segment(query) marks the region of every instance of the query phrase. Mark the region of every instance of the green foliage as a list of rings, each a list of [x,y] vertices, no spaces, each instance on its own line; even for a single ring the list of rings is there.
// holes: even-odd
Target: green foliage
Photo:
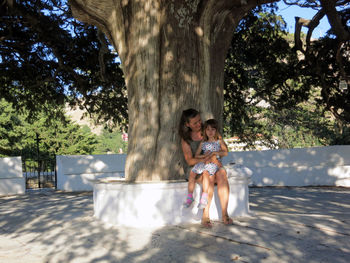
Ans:
[[[21,140],[25,133],[25,130],[23,126],[23,120],[16,113],[15,109],[8,103],[2,98],[0,101],[0,156],[16,155],[16,156],[20,155],[20,150],[22,146]]]
[[[127,99],[125,83],[117,54],[113,52],[103,34],[94,27],[85,25],[74,19],[65,0],[26,1],[1,2],[0,33],[1,38],[0,49],[0,97],[12,103],[12,108],[1,99],[0,110],[0,155],[34,155],[36,133],[40,139],[40,151],[44,153],[69,154],[104,153],[110,151],[117,152],[120,147],[126,153],[126,144],[122,142],[118,132],[104,133],[99,138],[100,145],[97,146],[96,137],[85,128],[82,129],[68,121],[59,105],[63,105],[67,102],[85,109],[101,123],[127,125]],[[325,144],[349,144],[350,98],[350,89],[342,90],[338,89],[341,74],[336,59],[336,42],[332,30],[325,38],[312,42],[311,47],[303,56],[292,48],[291,41],[294,36],[286,33],[283,19],[274,14],[275,5],[267,5],[257,8],[243,19],[235,31],[231,47],[227,57],[225,70],[224,115],[225,134],[230,135],[237,135],[251,146],[262,134],[268,144],[274,145],[274,135],[280,138],[280,147],[289,147]],[[350,72],[350,63],[348,55],[342,60],[344,72]],[[309,97],[316,91],[315,87],[320,87],[321,91],[318,97],[308,103]],[[342,46],[343,54],[350,54],[350,42]],[[344,8],[342,15],[344,22],[349,20],[348,11]],[[309,106],[316,104],[316,108]]]
[[[334,138],[333,123],[331,120],[322,117],[322,112],[309,104],[305,103],[292,108],[276,111],[266,110],[264,115],[265,119],[265,126],[270,128],[270,134],[278,138],[278,148],[292,148],[316,146],[329,145],[332,141],[333,136]]]
[[[117,54],[112,52],[104,35],[94,27],[83,24],[74,19],[65,0],[46,1],[48,0],[34,1],[27,0],[23,1],[13,1],[13,5],[9,4],[11,1],[1,3],[0,32],[1,39],[0,48],[1,73],[0,80],[0,97],[12,102],[17,111],[26,110],[30,117],[35,117],[37,112],[45,111],[51,113],[50,108],[44,105],[63,105],[67,102],[86,109],[91,113],[97,115],[99,121],[124,124],[127,117],[127,106],[126,89],[122,72]]]
[[[89,127],[85,125],[81,126],[72,123],[67,116],[62,119],[56,118],[51,118],[53,110],[60,116],[65,116],[62,108],[51,109],[51,114],[47,114],[43,112],[38,113],[35,119],[31,119],[32,123],[27,121],[27,116],[16,111],[11,104],[1,98],[0,103],[0,156],[21,156],[25,159],[33,159],[36,163],[37,153],[37,146],[39,146],[39,159],[52,159],[56,155],[75,155],[96,154],[119,153],[121,149],[125,154],[127,151],[127,142],[123,142],[121,132],[117,129],[111,131],[107,129],[103,130],[102,134],[98,136],[92,133]]]
[[[122,141],[122,135],[120,131],[116,130],[110,131],[106,129],[104,129],[102,133],[99,137],[99,143],[95,152],[100,154],[103,153],[119,153],[121,148],[123,153],[127,153],[127,142]]]
[[[329,36],[313,42],[309,50],[306,55],[306,59],[301,61],[298,65],[299,72],[305,76],[306,85],[311,85],[321,87],[321,96],[317,102],[324,104],[327,110],[331,111],[334,116],[338,121],[349,124],[350,122],[350,89],[344,90],[339,89],[339,84],[342,78],[341,71],[350,72],[350,41],[347,42],[342,45],[342,53],[346,55],[341,58],[343,66],[340,70],[337,60],[337,56],[341,57],[341,55],[337,53],[337,42],[330,34]]]
[[[294,71],[285,60],[296,60],[287,41],[283,37],[287,34],[283,30],[285,25],[281,19],[272,12],[263,14],[261,9],[257,9],[242,20],[240,24],[235,31],[230,49],[226,60],[225,73],[225,91],[224,95],[225,101],[224,107],[225,133],[228,135],[237,135],[242,140],[248,143],[248,146],[252,145],[259,135],[263,135],[266,141],[272,143],[272,135],[263,123],[259,121],[262,117],[264,107],[278,107],[278,101],[284,92],[280,87],[293,73]],[[265,105],[259,107],[259,103]],[[294,103],[289,100],[290,105]]]
[[[270,147],[288,148],[335,144],[348,144],[348,126],[345,115],[350,113],[348,97],[337,91],[337,76],[339,79],[339,72],[334,59],[330,46],[326,46],[317,41],[313,44],[315,49],[319,52],[317,61],[304,61],[290,44],[291,37],[285,30],[285,25],[282,19],[274,14],[273,5],[271,9],[258,8],[245,17],[235,31],[231,46],[226,60],[225,75],[224,131],[227,136],[237,136],[246,143],[248,148],[253,145],[256,140],[262,140]],[[334,117],[338,117],[342,121],[338,129],[339,121],[334,121]],[[332,111],[332,107],[338,111],[338,116]],[[329,119],[331,111],[333,118]],[[324,77],[321,81],[320,74]],[[278,138],[278,143],[273,139]],[[335,107],[335,101],[339,103]]]
[[[43,150],[49,153],[54,153],[57,155],[71,155],[90,154],[96,149],[97,143],[97,139],[95,135],[90,132],[83,129],[77,124],[73,124],[68,119],[65,123],[55,120],[51,120],[51,122],[48,126],[48,116],[43,115],[31,126],[32,130],[28,133],[28,137],[34,138],[35,134],[39,134],[40,144]]]
[[[0,144],[0,156],[16,156],[20,155],[25,158],[32,158],[37,155],[37,137],[39,140],[39,146],[40,158],[47,158],[48,156],[61,155],[84,154],[92,154],[98,146],[97,136],[75,124],[68,119],[53,119],[43,111],[38,114],[33,122],[27,122],[25,114],[20,114],[13,108],[11,104],[2,99],[0,102],[0,133],[1,137]],[[56,111],[60,111],[59,115],[62,116],[62,108],[56,108]]]

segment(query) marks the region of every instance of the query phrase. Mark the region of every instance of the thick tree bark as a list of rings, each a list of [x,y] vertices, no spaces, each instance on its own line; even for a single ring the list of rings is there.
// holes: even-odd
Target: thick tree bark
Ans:
[[[187,0],[157,1],[145,0],[141,1],[133,0],[70,0],[71,7],[75,17],[81,21],[96,25],[105,33],[120,55],[128,91],[129,111],[129,144],[126,168],[126,178],[131,181],[150,181],[167,180],[183,178],[183,158],[180,146],[180,141],[177,131],[180,116],[183,110],[192,107],[200,110],[204,119],[214,117],[221,120],[223,104],[223,84],[224,62],[234,29],[245,13],[257,5],[257,1],[229,0]]]

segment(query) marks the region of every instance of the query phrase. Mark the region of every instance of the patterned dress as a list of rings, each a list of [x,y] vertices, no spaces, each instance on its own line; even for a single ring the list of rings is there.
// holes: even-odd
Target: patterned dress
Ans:
[[[206,164],[203,162],[199,162],[201,163],[197,163],[191,170],[197,174],[200,174],[204,172],[204,171],[208,171],[210,175],[214,175],[217,171],[220,168],[214,163],[210,163]],[[220,143],[220,141],[218,140],[214,142],[203,142],[202,145],[202,153],[207,154],[205,153],[212,152],[216,152],[221,150]]]

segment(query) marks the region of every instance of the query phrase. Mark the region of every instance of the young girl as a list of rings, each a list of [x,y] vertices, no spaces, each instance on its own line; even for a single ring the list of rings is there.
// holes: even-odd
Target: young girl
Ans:
[[[203,174],[203,190],[200,201],[199,208],[204,209],[208,203],[208,199],[209,177],[214,175],[220,168],[217,164],[211,161],[210,159],[216,156],[218,159],[228,154],[228,150],[226,145],[222,138],[218,132],[218,122],[214,119],[208,119],[204,124],[204,134],[203,139],[198,148],[195,155],[195,158],[202,158],[209,157],[209,161],[197,163],[192,169],[192,173],[190,173],[190,177],[196,177],[197,174]],[[193,193],[189,192],[185,203],[184,204],[187,208],[191,205],[194,200],[193,197]],[[188,189],[194,189],[195,182],[194,178],[189,178],[189,183],[194,185],[189,185]]]

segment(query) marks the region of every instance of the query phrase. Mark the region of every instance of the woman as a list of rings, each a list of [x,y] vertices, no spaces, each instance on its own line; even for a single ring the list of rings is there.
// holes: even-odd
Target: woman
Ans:
[[[208,155],[202,158],[195,158],[195,153],[200,143],[203,139],[202,130],[202,123],[200,115],[198,111],[194,109],[188,109],[182,112],[179,128],[179,134],[181,138],[181,144],[185,160],[190,168],[191,167],[200,162],[204,162],[208,161],[212,158]],[[216,175],[210,177],[208,193],[208,204],[204,209],[201,222],[203,226],[208,227],[212,226],[210,219],[209,210],[214,190],[214,184],[217,183],[218,194],[220,202],[222,213],[222,217],[223,223],[227,225],[232,224],[232,219],[228,215],[227,211],[229,195],[229,186],[227,178],[226,171],[222,167],[214,174]],[[201,174],[195,178],[197,183],[201,183],[203,178]],[[220,162],[217,161],[217,164],[221,166]],[[186,172],[190,172],[190,169],[187,169]]]

